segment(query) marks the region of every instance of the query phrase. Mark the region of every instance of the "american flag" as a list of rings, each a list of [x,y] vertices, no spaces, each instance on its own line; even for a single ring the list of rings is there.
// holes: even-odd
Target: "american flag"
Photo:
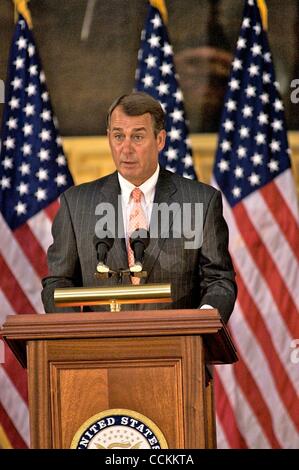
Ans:
[[[228,324],[239,354],[240,361],[232,366],[218,366],[215,384],[216,395],[218,446],[224,448],[299,448],[299,367],[295,348],[299,337],[298,295],[299,279],[298,213],[296,192],[292,176],[283,106],[279,93],[266,33],[262,25],[259,9],[255,0],[247,0],[225,100],[214,170],[215,185],[222,190],[224,202],[224,214],[230,228],[230,249],[236,270],[239,291],[236,307]]]
[[[43,306],[41,300],[41,278],[47,274],[46,251],[51,241],[51,225],[58,206],[58,197],[73,182],[67,166],[57,128],[57,122],[53,114],[49,96],[33,36],[24,18],[20,15],[15,31],[10,53],[1,139],[0,170],[0,272],[0,325],[4,322],[7,314],[43,313]],[[29,446],[29,434],[26,373],[17,363],[8,347],[5,351],[5,362],[0,367],[0,436],[5,435],[12,447],[21,448]]]
[[[159,157],[160,165],[171,171],[191,179],[196,179],[195,172],[193,166],[192,151],[188,135],[188,129],[184,107],[183,99],[183,95],[178,83],[178,76],[175,70],[175,65],[173,59],[173,49],[170,43],[166,27],[159,9],[150,4],[145,26],[141,34],[141,46],[138,55],[138,63],[136,73],[136,82],[135,86],[136,90],[145,92],[159,100],[166,113],[166,125],[167,137],[165,146]]]

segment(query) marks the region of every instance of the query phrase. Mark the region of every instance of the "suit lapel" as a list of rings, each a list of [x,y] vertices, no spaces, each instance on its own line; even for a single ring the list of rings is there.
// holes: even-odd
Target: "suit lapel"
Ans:
[[[158,205],[164,203],[171,204],[173,201],[173,197],[177,190],[176,186],[173,182],[171,174],[162,168],[161,167],[156,187],[153,210],[151,215],[150,228],[151,235],[150,242],[146,250],[144,259],[143,268],[149,276],[158,258],[163,245],[168,237],[173,221],[172,219],[169,225],[168,223],[163,226],[166,220],[160,217],[161,226],[157,232],[156,222],[157,222],[156,214],[157,214],[156,210]],[[159,237],[151,237],[156,234]],[[146,282],[146,280],[142,279],[142,283]]]

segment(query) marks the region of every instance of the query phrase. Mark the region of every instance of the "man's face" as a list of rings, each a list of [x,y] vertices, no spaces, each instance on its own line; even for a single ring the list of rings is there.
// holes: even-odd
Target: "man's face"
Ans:
[[[151,115],[148,113],[138,116],[127,116],[120,105],[113,110],[110,119],[110,125],[108,131],[109,142],[114,162],[119,173],[126,179],[136,186],[140,186],[144,182],[153,175],[157,167],[158,161],[158,153],[164,147],[166,135],[164,130],[160,131],[156,137],[154,133]]]

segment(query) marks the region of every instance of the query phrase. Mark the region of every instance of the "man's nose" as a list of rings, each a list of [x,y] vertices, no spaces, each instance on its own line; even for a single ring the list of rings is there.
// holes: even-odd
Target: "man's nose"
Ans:
[[[122,148],[123,148],[123,152],[126,153],[130,153],[132,150],[132,142],[130,138],[129,137],[125,137],[127,138],[124,138]]]

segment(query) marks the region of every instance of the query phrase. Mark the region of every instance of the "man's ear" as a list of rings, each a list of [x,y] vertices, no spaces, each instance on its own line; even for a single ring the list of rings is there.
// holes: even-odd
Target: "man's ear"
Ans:
[[[158,150],[160,151],[164,148],[166,139],[166,133],[165,128],[158,133],[157,138]]]

